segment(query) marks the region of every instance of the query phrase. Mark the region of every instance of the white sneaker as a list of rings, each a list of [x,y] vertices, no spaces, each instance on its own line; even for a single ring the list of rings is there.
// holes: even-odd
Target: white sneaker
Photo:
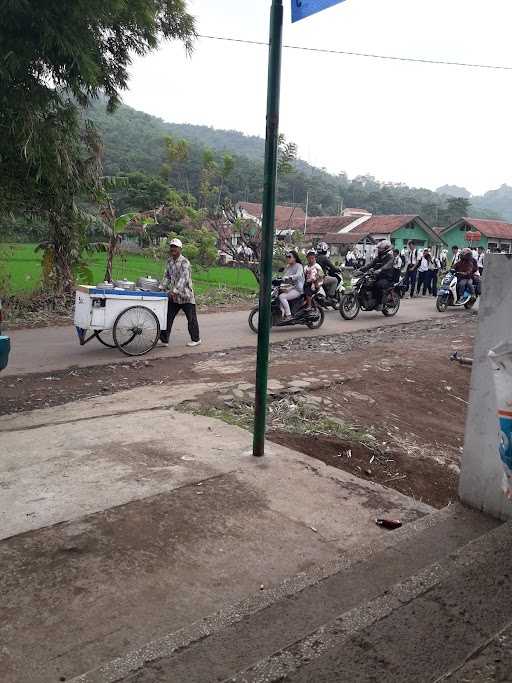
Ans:
[[[164,342],[166,341],[159,340],[159,342],[160,346],[167,347],[169,346],[169,342]]]
[[[198,341],[191,341],[186,344],[188,348],[189,347],[195,347],[199,345],[201,345],[202,341],[200,340]]]

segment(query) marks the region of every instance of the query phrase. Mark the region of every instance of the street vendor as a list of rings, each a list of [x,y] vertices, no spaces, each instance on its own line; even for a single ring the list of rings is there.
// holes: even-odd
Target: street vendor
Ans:
[[[160,287],[168,293],[169,298],[166,330],[161,331],[161,341],[162,345],[168,346],[171,331],[174,320],[180,309],[185,313],[188,323],[188,329],[191,340],[186,346],[193,347],[201,344],[194,293],[192,284],[191,267],[190,263],[182,254],[183,243],[180,239],[175,238],[170,241],[170,258],[168,259],[163,279]]]

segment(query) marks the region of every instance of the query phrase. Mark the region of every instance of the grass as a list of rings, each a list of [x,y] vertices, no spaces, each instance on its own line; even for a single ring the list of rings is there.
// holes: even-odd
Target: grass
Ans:
[[[12,294],[29,293],[39,288],[41,281],[41,254],[35,251],[35,244],[0,244],[0,274],[5,273],[8,278],[8,287]],[[208,270],[194,269],[193,275],[195,292],[199,294],[220,286],[249,294],[257,291],[257,283],[252,273],[246,269],[214,267]],[[126,253],[114,258],[113,279],[127,279],[135,281],[141,276],[150,275],[161,279],[164,270],[165,259],[158,260],[141,254]],[[93,274],[92,282],[82,284],[94,284],[103,281],[106,255],[102,253],[89,255],[88,265]]]
[[[362,444],[371,450],[377,446],[375,438],[368,429],[362,429],[331,418],[323,414],[322,409],[315,405],[309,405],[302,399],[282,398],[269,402],[269,430],[276,430],[309,436],[332,436],[344,441]],[[193,408],[185,403],[181,406],[181,410],[221,420],[229,424],[243,428],[252,432],[254,416],[253,406],[243,402],[236,402],[229,406],[204,406],[193,403]]]

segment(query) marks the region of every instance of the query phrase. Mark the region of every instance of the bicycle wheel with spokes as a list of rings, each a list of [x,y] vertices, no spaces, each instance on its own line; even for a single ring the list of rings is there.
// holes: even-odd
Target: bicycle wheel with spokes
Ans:
[[[113,338],[118,348],[127,355],[134,356],[144,355],[154,348],[158,341],[160,334],[160,325],[157,317],[153,311],[143,306],[133,306],[122,311],[117,318],[114,324],[113,331]]]

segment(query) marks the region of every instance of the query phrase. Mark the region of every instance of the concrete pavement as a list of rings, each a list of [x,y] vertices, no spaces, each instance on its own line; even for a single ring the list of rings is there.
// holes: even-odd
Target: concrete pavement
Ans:
[[[0,667],[3,683],[47,683],[70,678],[175,630],[264,588],[275,586],[288,577],[344,556],[387,536],[373,521],[382,514],[411,522],[431,512],[431,508],[406,496],[315,461],[313,467],[306,456],[270,443],[268,456],[258,461],[250,456],[251,433],[218,421],[175,411],[177,404],[213,387],[188,385],[147,387],[49,409],[0,418],[2,448],[0,452],[0,566]]]
[[[12,349],[8,368],[1,373],[1,378],[11,375],[20,375],[38,372],[51,372],[75,366],[82,367],[123,362],[128,358],[117,350],[108,349],[95,340],[83,347],[79,346],[74,326],[15,330],[10,332]],[[153,357],[175,357],[193,353],[211,352],[234,348],[255,347],[258,339],[250,330],[247,323],[248,311],[203,314],[200,318],[201,335],[204,343],[199,347],[190,349],[185,346],[188,337],[184,315],[177,318],[169,348],[158,347],[149,354]],[[356,320],[351,322],[344,321],[336,311],[327,312],[325,322],[321,330],[309,330],[301,326],[272,330],[271,342],[281,342],[288,339],[306,336],[310,337],[349,332],[428,319],[437,319],[445,315],[437,312],[433,296],[411,300],[403,300],[398,315],[390,319],[377,312],[362,312]]]

